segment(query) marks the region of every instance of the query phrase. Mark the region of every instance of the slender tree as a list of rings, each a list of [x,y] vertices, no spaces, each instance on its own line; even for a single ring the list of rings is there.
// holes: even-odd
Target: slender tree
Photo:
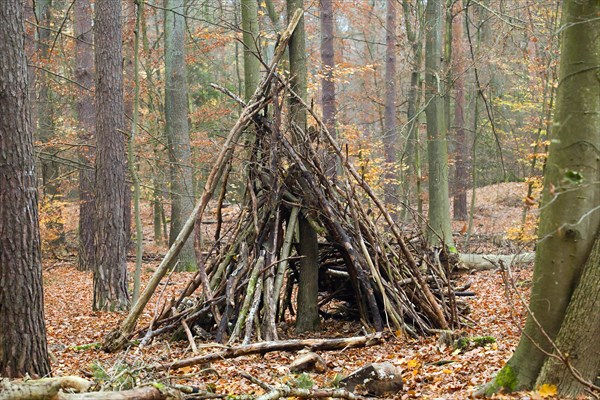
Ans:
[[[336,91],[334,77],[335,64],[334,41],[334,19],[333,0],[320,0],[320,15],[321,37],[320,49],[321,51],[321,96],[323,119],[328,131],[336,138]],[[336,174],[337,166],[336,157],[332,155],[326,154],[325,157],[327,171],[327,175],[333,178]]]
[[[296,327],[299,332],[317,330],[320,323],[318,312],[318,251],[317,234],[305,218],[299,218],[299,251],[302,258],[300,262],[297,316]],[[292,35],[289,44],[289,49],[291,84],[292,88],[301,98],[306,99],[307,93],[307,78],[305,32],[303,15]],[[290,121],[296,124],[302,129],[307,130],[307,120],[306,111],[298,101],[290,97],[289,105]],[[304,0],[287,0],[287,16],[289,21],[297,9],[304,9]]]
[[[429,202],[428,217],[429,223],[428,240],[430,244],[438,244],[441,238],[446,245],[453,247],[450,219],[448,177],[447,121],[444,110],[444,102],[443,98],[444,88],[443,80],[444,74],[442,70],[441,61],[443,57],[443,40],[445,16],[445,2],[441,0],[432,0],[427,2],[426,11],[426,53],[425,57],[426,69],[426,109],[428,150],[429,186]]]
[[[174,242],[194,207],[194,194],[188,116],[187,78],[185,60],[185,14],[184,0],[165,0],[165,7],[165,102],[166,132],[170,164],[171,184],[171,205],[170,244]],[[178,270],[196,270],[196,260],[193,237],[186,241],[179,255]]]
[[[260,54],[258,47],[259,34],[258,13],[258,2],[255,0],[242,0],[241,5],[243,40],[244,49],[243,53],[244,65],[244,89],[245,99],[249,100],[254,93],[258,85],[260,77],[260,62],[259,58]]]
[[[37,205],[37,193],[34,157],[33,136],[30,124],[30,107],[28,99],[28,71],[24,48],[23,5],[21,1],[8,0],[0,2],[0,87],[0,164],[0,376],[17,377],[27,374],[34,376],[45,376],[51,372],[48,358],[44,317],[40,240]]]
[[[398,198],[399,192],[397,170],[397,138],[396,105],[397,88],[396,81],[396,51],[397,37],[396,33],[397,23],[397,12],[395,0],[387,0],[386,5],[386,43],[385,66],[385,95],[384,118],[384,128],[383,135],[384,153],[386,164],[386,171],[384,177],[384,196],[386,204],[394,217],[398,214]]]
[[[600,180],[599,136],[600,116],[600,81],[597,76],[600,63],[600,3],[595,0],[578,1],[568,0],[563,2],[563,20],[560,69],[554,123],[555,128],[544,175],[544,189],[532,289],[529,306],[530,310],[519,345],[511,358],[491,383],[481,389],[480,393],[491,394],[501,389],[512,390],[532,389],[536,383],[556,383],[564,395],[574,396],[582,392],[584,387],[569,374],[563,362],[557,363],[548,357],[555,349],[550,341],[554,341],[563,355],[568,355],[569,362],[583,378],[593,382],[600,369],[597,339],[600,318],[598,277],[600,266],[597,239],[600,227],[600,190],[598,184]]]
[[[94,252],[94,156],[95,150],[93,145],[95,126],[95,109],[93,96],[94,78],[94,58],[93,49],[92,12],[89,0],[78,0],[74,6],[74,14],[75,18],[74,31],[76,37],[75,46],[75,78],[80,85],[75,106],[79,123],[78,137],[82,145],[80,152],[80,162],[85,166],[79,170],[79,194],[80,198],[79,211],[79,236],[78,269],[83,271],[90,270],[93,264]]]
[[[455,146],[454,150],[455,160],[455,179],[453,203],[453,216],[455,220],[466,221],[468,216],[467,209],[467,198],[466,194],[468,182],[468,170],[467,168],[468,150],[467,138],[465,132],[465,118],[464,114],[465,108],[465,64],[463,27],[464,23],[463,6],[462,0],[458,0],[453,4],[452,11],[452,70],[453,86],[455,95],[454,108],[454,138]]]
[[[40,141],[45,144],[44,149],[48,156],[41,161],[41,173],[43,185],[43,193],[48,196],[50,202],[57,193],[57,184],[56,179],[59,174],[58,164],[52,159],[54,147],[48,144],[54,135],[54,110],[53,95],[49,83],[49,75],[43,70],[38,70],[37,83],[39,87],[37,114],[36,118],[37,122],[37,136]],[[50,29],[52,0],[39,0],[34,2],[35,6],[35,15],[39,25],[37,28],[37,52],[43,62],[47,62],[50,56]]]
[[[123,310],[129,308],[129,297],[127,289],[126,244],[124,229],[125,171],[125,151],[123,77],[121,23],[121,5],[119,1],[111,0],[96,0],[95,5],[94,41],[95,45],[96,99],[96,141],[97,145],[95,185],[95,242],[94,293],[93,310]]]

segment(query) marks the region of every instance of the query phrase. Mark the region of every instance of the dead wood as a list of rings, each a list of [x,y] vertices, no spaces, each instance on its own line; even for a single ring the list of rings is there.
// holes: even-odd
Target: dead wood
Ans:
[[[532,262],[535,260],[535,253],[520,253],[522,254],[504,255],[497,255],[491,254],[487,255],[471,254],[460,254],[460,263],[459,268],[463,269],[479,271],[490,270],[499,268],[499,263],[501,262],[505,265],[513,265],[524,264]]]
[[[246,373],[241,373],[241,376],[256,384],[265,390],[266,393],[255,398],[255,400],[275,400],[284,397],[292,397],[312,399],[317,398],[339,398],[351,400],[361,400],[366,398],[355,394],[349,391],[342,389],[306,389],[294,388],[287,385],[278,385],[276,386],[270,385]]]
[[[222,351],[217,352],[176,361],[171,363],[156,365],[156,370],[172,370],[194,365],[202,364],[222,359],[234,358],[247,355],[258,354],[264,354],[276,351],[295,351],[306,349],[313,351],[329,351],[370,346],[381,343],[382,339],[382,335],[379,333],[371,335],[358,337],[327,339],[301,339],[280,341],[264,342],[229,347]]]
[[[103,347],[105,351],[113,352],[119,350],[127,343],[129,335],[133,332],[138,319],[160,281],[172,266],[181,249],[193,230],[196,220],[201,222],[203,213],[214,193],[223,174],[227,169],[237,143],[245,129],[249,126],[253,119],[270,101],[269,94],[272,82],[275,76],[278,64],[285,51],[288,42],[299,21],[303,14],[303,10],[297,9],[286,30],[282,33],[268,72],[259,84],[254,94],[241,114],[228,136],[207,179],[201,198],[168,252],[138,300],[133,306],[130,312],[118,329],[109,333],[104,340]]]

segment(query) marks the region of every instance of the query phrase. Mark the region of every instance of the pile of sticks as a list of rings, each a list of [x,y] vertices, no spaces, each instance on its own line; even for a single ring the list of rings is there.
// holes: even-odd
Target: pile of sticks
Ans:
[[[363,324],[380,331],[387,326],[416,336],[434,329],[447,329],[458,322],[447,264],[429,262],[407,243],[398,225],[372,190],[352,165],[346,152],[335,140],[317,115],[291,90],[287,80],[276,71],[287,37],[284,32],[271,63],[255,94],[247,104],[231,94],[244,108],[228,137],[207,180],[203,194],[192,216],[159,267],[161,271],[171,266],[178,249],[191,233],[194,223],[201,223],[209,201],[216,197],[217,206],[216,243],[201,262],[199,271],[176,301],[147,327],[137,332],[147,339],[163,333],[183,328],[190,337],[194,325],[211,332],[219,342],[230,341],[277,340],[276,324],[284,318],[294,291],[298,219],[304,217],[318,234],[328,255],[322,257],[339,261],[322,264],[322,270],[342,280],[338,286],[350,287],[354,305]],[[228,179],[234,158],[243,162],[246,190],[243,205],[234,225],[225,230],[221,221],[221,210],[228,188]],[[300,101],[318,124],[308,132],[291,123],[284,123],[283,112],[285,99],[291,96]],[[333,178],[326,172],[325,161],[334,155],[339,165],[337,175]],[[113,336],[130,336],[129,317]],[[335,293],[323,293],[322,305],[336,297]],[[135,304],[131,314],[139,313],[143,305]],[[288,31],[295,26],[293,20]]]

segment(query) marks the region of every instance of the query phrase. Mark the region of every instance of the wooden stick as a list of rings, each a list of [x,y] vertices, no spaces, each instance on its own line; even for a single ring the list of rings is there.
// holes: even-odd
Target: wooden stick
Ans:
[[[246,355],[257,354],[263,354],[276,351],[298,351],[306,348],[312,351],[323,351],[342,350],[348,348],[354,348],[370,346],[382,343],[382,333],[377,333],[372,335],[357,337],[326,339],[303,339],[280,341],[265,342],[234,346],[222,351],[180,360],[165,364],[159,364],[153,367],[158,370],[171,370],[228,358],[234,358]]]

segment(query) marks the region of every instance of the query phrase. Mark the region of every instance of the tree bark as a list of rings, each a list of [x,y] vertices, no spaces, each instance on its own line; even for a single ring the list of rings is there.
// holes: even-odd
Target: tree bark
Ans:
[[[333,5],[333,0],[320,0],[320,10],[321,42],[320,46],[321,52],[321,96],[323,120],[328,130],[334,138],[337,138],[336,129],[336,96],[335,83],[333,75],[335,68],[334,37],[334,26],[335,28]],[[336,156],[328,152],[325,156],[325,164],[327,176],[331,178],[335,178],[337,169],[337,163]]]
[[[571,367],[579,373],[581,378],[589,382],[594,382],[600,371],[600,346],[598,346],[598,332],[600,332],[600,288],[600,237],[597,236],[594,245],[585,265],[583,273],[566,310],[566,314],[555,342],[562,355],[566,356]],[[574,378],[573,374],[563,361],[548,357],[538,377],[536,387],[545,384],[552,384],[557,386],[561,397],[575,397],[584,392],[587,387]]]
[[[443,99],[444,85],[442,80],[444,76],[441,65],[443,54],[444,12],[445,2],[441,0],[427,1],[426,12],[426,86],[426,111],[428,144],[429,192],[429,203],[428,216],[429,222],[428,239],[429,245],[436,245],[442,241],[450,247],[454,248],[450,221],[448,178],[448,165],[447,130]]]
[[[301,278],[303,284],[298,286],[298,312],[296,324],[297,332],[314,331],[318,328],[319,320],[317,300],[318,294],[318,282],[308,281],[318,277],[318,253],[311,251],[317,244],[317,236],[306,219],[299,219],[300,242],[304,242],[300,248],[300,256],[304,257],[302,261],[301,273],[305,274],[305,278]],[[292,89],[305,101],[307,97],[307,77],[304,15],[300,20],[289,41],[289,50],[291,83]],[[307,119],[306,110],[292,95],[289,99],[289,118],[305,132],[307,127]],[[294,14],[298,9],[304,10],[304,0],[287,0],[288,21],[291,21]],[[301,298],[306,303],[299,303]]]
[[[94,246],[94,172],[93,168],[95,150],[92,145],[95,138],[95,111],[94,100],[92,96],[94,83],[94,68],[92,18],[92,10],[89,0],[78,0],[74,6],[74,33],[78,40],[75,41],[75,78],[78,83],[89,90],[79,88],[75,106],[79,125],[78,139],[82,145],[79,155],[79,161],[86,166],[79,171],[79,235],[78,270],[83,271],[91,270],[95,251]]]
[[[383,135],[384,155],[386,164],[384,176],[384,197],[385,203],[393,217],[398,216],[398,203],[399,187],[398,183],[397,146],[396,102],[397,89],[396,80],[396,49],[397,39],[396,35],[397,21],[397,12],[395,4],[395,0],[387,0],[386,5],[386,44],[385,67],[385,95],[384,118],[384,130]]]
[[[169,244],[173,243],[182,229],[187,217],[194,210],[194,198],[193,177],[191,161],[191,151],[188,121],[187,84],[185,58],[185,19],[183,15],[185,11],[183,0],[165,0],[165,75],[166,80],[165,89],[165,103],[166,133],[170,163],[172,206]],[[179,255],[177,270],[184,271],[195,270],[197,266],[193,238],[187,240]]]
[[[241,6],[243,37],[244,51],[243,50],[244,70],[244,76],[245,100],[249,101],[258,86],[260,78],[260,52],[258,48],[259,35],[258,14],[258,2],[255,0],[242,0]]]
[[[452,74],[455,96],[454,109],[455,175],[453,210],[453,215],[455,220],[466,221],[468,216],[467,205],[467,198],[466,194],[469,176],[467,167],[468,149],[467,140],[465,132],[465,119],[464,115],[465,101],[465,95],[464,90],[466,69],[465,68],[464,43],[463,24],[464,24],[462,0],[457,0],[453,6],[452,35]]]
[[[600,82],[598,78],[598,66],[600,62],[600,22],[597,18],[600,12],[600,2],[593,0],[580,1],[568,0],[563,3],[563,21],[560,69],[554,124],[557,128],[550,146],[544,177],[544,185],[533,282],[530,304],[531,313],[527,319],[522,337],[514,354],[494,380],[479,391],[484,394],[491,394],[502,388],[509,390],[531,389],[538,379],[542,367],[547,360],[545,353],[554,350],[548,339],[554,340],[559,332],[574,291],[581,277],[584,266],[589,259],[600,225],[600,214],[597,210],[600,203],[600,193],[597,183],[600,179],[600,160],[598,153],[600,138],[597,131],[600,124]],[[565,319],[565,335],[569,335],[574,326]],[[590,327],[582,324],[578,327],[584,330]]]
[[[0,187],[0,376],[19,377],[28,374],[35,376],[45,376],[51,372],[48,358],[44,317],[40,243],[33,138],[30,122],[30,106],[28,98],[28,76],[27,63],[24,50],[23,7],[20,1],[1,1],[0,6],[0,101]]]
[[[97,153],[96,157],[95,228],[95,253],[93,309],[114,311],[127,309],[129,305],[129,297],[127,289],[126,244],[123,213],[125,197],[125,149],[123,79],[121,20],[121,3],[113,0],[97,0],[95,4],[95,60],[96,82],[96,108],[97,112],[96,125]]]

